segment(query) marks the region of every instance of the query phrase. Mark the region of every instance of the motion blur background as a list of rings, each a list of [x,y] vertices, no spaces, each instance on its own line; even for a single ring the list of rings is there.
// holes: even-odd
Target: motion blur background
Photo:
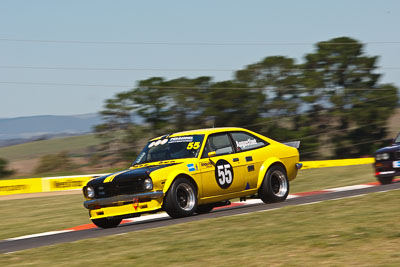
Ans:
[[[400,119],[398,92],[400,81],[400,63],[398,29],[400,22],[400,1],[319,1],[315,0],[295,1],[162,1],[43,1],[3,0],[0,5],[0,177],[4,178],[43,175],[110,171],[128,166],[148,139],[166,133],[204,127],[238,126],[253,130],[279,141],[301,140],[301,159],[329,159],[371,156],[373,152],[396,136]]]

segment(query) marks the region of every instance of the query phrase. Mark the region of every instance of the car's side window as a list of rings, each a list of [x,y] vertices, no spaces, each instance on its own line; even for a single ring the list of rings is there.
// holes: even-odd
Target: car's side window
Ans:
[[[266,146],[268,143],[262,140],[261,139],[247,133],[241,132],[232,132],[231,134],[238,152],[250,150]]]
[[[211,152],[215,151],[217,156],[220,155],[230,154],[234,152],[230,139],[227,133],[220,133],[222,134],[217,134],[211,135],[209,136],[203,153],[202,158],[204,158],[208,157],[208,153]]]

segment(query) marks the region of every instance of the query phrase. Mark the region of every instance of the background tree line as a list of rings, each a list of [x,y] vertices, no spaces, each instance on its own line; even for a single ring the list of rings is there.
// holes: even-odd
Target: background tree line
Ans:
[[[234,73],[234,78],[226,81],[216,82],[210,77],[166,79],[159,77],[154,77],[138,82],[137,86],[131,90],[117,94],[112,98],[106,100],[102,114],[104,123],[96,127],[96,133],[104,141],[98,152],[104,156],[113,155],[114,160],[131,160],[141,147],[144,139],[178,131],[207,127],[237,126],[256,131],[278,141],[301,140],[300,154],[302,159],[339,158],[356,157],[369,155],[382,144],[387,136],[386,124],[388,119],[398,104],[397,88],[391,84],[379,84],[381,74],[377,73],[377,56],[367,56],[364,52],[363,44],[347,36],[317,43],[314,52],[305,55],[303,62],[297,63],[295,59],[283,56],[269,56]],[[140,124],[133,121],[138,116],[144,121]]]

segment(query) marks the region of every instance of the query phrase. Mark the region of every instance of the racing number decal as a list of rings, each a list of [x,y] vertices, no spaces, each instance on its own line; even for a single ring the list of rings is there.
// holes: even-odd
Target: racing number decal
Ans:
[[[234,176],[233,169],[231,165],[228,161],[221,159],[220,158],[215,165],[215,175],[217,183],[222,189],[227,189],[232,184]]]
[[[187,147],[187,150],[196,149],[198,149],[200,146],[200,142],[190,142]]]

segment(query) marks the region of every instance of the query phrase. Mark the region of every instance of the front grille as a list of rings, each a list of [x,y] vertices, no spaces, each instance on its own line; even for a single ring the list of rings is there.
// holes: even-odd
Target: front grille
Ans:
[[[95,189],[95,198],[102,198],[114,196],[113,189],[107,184],[101,184],[103,185],[96,186]]]
[[[137,193],[142,191],[138,181],[132,181],[130,182],[126,182],[117,184],[115,189],[116,193],[116,195],[126,194],[130,194]]]
[[[141,187],[141,182],[137,181],[131,181],[129,182],[121,182],[117,184],[116,185],[111,183],[109,184],[104,184],[96,186],[95,187],[95,198],[105,198],[119,195],[128,194],[133,194],[138,193],[143,191]]]
[[[400,160],[400,151],[395,151],[394,154],[395,159]]]

